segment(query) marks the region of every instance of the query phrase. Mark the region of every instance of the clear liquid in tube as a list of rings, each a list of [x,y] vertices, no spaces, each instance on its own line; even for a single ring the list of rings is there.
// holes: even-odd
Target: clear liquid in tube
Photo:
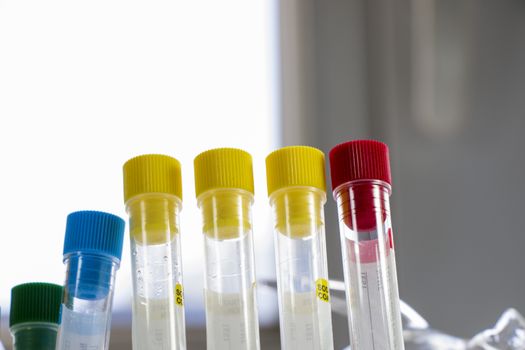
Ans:
[[[256,305],[253,303],[255,290],[252,285],[244,297],[241,293],[219,293],[209,290],[205,291],[206,296],[207,350],[221,350],[225,349],[232,350],[259,349],[257,314]]]

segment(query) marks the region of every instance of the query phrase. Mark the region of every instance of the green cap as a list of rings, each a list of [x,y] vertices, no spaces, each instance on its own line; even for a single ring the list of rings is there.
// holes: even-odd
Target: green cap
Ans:
[[[62,287],[58,285],[47,283],[27,283],[13,287],[11,293],[10,327],[23,323],[32,322],[59,323],[60,308],[62,297]]]

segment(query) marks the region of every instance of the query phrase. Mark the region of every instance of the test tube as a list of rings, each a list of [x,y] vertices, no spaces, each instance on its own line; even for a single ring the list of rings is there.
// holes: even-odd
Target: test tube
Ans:
[[[340,144],[330,151],[330,163],[333,192],[338,208],[349,320],[350,344],[352,349],[367,350],[404,350],[397,280],[393,237],[390,213],[389,197],[391,193],[391,177],[388,148],[384,143],[370,140],[359,140]]]
[[[260,348],[256,296],[256,286],[254,260],[251,212],[254,188],[251,156],[245,151],[229,148],[221,148],[207,151],[197,156],[194,161],[197,202],[202,214],[203,224],[205,260],[205,290],[207,350],[219,350],[226,349],[239,350],[248,349],[252,350]]]
[[[5,348],[0,338],[0,350],[5,350]],[[0,330],[1,328],[1,307],[0,309]]]
[[[133,299],[132,344],[134,350],[180,350],[186,348],[184,308],[181,252],[180,223],[179,214],[182,207],[182,191],[181,168],[179,161],[169,156],[152,154],[135,157],[126,162],[123,168],[124,180],[124,197],[129,219],[132,261]]]
[[[13,350],[55,350],[62,294],[62,287],[58,285],[46,283],[35,283],[22,284],[14,287],[11,292],[10,329],[13,339]]]
[[[66,277],[61,308],[61,319],[57,343],[57,350],[76,350],[80,349],[99,350],[107,350],[109,345],[112,304],[116,273],[120,265],[125,222],[118,217],[108,213],[93,211],[80,211],[69,214],[67,220],[64,248],[64,262],[67,267]]]
[[[5,348],[0,338],[0,350],[5,350]],[[1,318],[2,320],[1,315],[1,307],[0,310],[0,330],[1,328]]]
[[[293,146],[280,149],[270,154],[266,159],[268,193],[273,212],[278,294],[279,299],[281,350],[333,350],[333,343],[330,300],[328,277],[323,207],[326,201],[325,156],[319,149],[303,146]]]

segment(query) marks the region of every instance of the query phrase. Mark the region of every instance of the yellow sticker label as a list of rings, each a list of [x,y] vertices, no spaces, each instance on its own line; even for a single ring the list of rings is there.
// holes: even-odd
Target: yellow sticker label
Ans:
[[[326,279],[320,278],[316,280],[316,294],[318,299],[325,302],[329,302],[330,300],[330,295],[329,291],[328,282]]]
[[[175,300],[177,305],[182,306],[183,306],[184,301],[183,290],[183,286],[179,283],[177,283],[175,289]]]

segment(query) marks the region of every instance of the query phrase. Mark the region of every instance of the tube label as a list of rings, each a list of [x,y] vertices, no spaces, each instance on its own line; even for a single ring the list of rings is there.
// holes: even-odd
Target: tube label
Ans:
[[[183,288],[182,284],[178,283],[177,282],[175,289],[175,300],[177,305],[182,307],[184,302]]]
[[[316,294],[318,299],[325,302],[329,303],[330,302],[330,298],[328,282],[326,279],[320,278],[316,280]]]

